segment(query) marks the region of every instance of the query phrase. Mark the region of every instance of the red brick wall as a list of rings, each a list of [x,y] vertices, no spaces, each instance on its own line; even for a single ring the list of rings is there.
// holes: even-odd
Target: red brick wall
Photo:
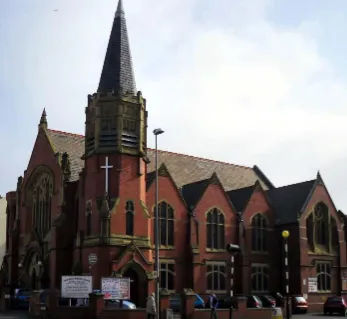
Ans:
[[[191,281],[191,269],[187,270],[189,266],[187,262],[190,250],[188,238],[188,211],[176,187],[169,177],[159,176],[159,202],[165,201],[173,208],[175,221],[174,231],[174,247],[163,247],[160,251],[160,258],[163,258],[175,260],[175,287],[177,292],[183,291],[187,284],[187,280]],[[155,182],[153,182],[147,192],[147,208],[152,217],[154,215],[155,201]],[[151,238],[154,239],[154,218],[151,219],[152,227]]]
[[[230,255],[225,250],[212,252],[206,249],[207,242],[206,235],[206,216],[207,212],[216,207],[225,215],[225,243],[237,243],[238,241],[236,219],[236,212],[234,212],[232,207],[222,188],[219,185],[211,184],[207,188],[199,202],[197,204],[194,210],[197,219],[199,223],[199,261],[204,262],[205,260],[222,261],[229,261]],[[194,291],[201,293],[205,292],[206,288],[206,266],[202,265],[196,264],[194,268]],[[229,279],[227,282],[227,291],[229,288]]]
[[[343,225],[339,217],[332,201],[327,191],[323,185],[318,185],[314,191],[300,220],[300,240],[295,243],[296,245],[300,245],[300,263],[301,267],[300,282],[300,289],[302,293],[308,293],[307,280],[308,277],[316,277],[316,272],[315,261],[331,261],[333,266],[332,271],[331,292],[330,294],[322,293],[308,294],[308,303],[313,307],[322,307],[327,296],[339,293],[340,277],[338,266],[339,266],[339,259],[337,254],[314,254],[312,253],[308,254],[308,250],[306,230],[306,218],[312,211],[315,205],[321,202],[328,206],[329,212],[336,220],[338,226],[340,242],[340,250],[341,256],[340,267],[346,267],[346,244],[344,240]],[[306,281],[306,285],[304,285],[304,278]]]
[[[28,166],[24,173],[20,210],[19,211],[20,221],[19,242],[17,247],[13,248],[10,253],[17,254],[21,247],[27,244],[26,240],[26,235],[30,234],[32,230],[32,208],[28,199],[25,195],[30,177],[34,176],[36,169],[41,166],[44,166],[51,171],[54,177],[54,193],[52,199],[52,206],[51,210],[52,214],[52,221],[61,211],[62,190],[61,186],[62,180],[62,176],[61,169],[51,147],[44,131],[39,131]],[[56,261],[55,250],[56,246],[54,229],[53,228],[51,244],[53,251],[50,256],[50,275],[52,288],[55,287],[56,271]],[[18,261],[13,258],[11,269],[18,266]]]
[[[272,258],[269,256],[279,256],[279,245],[271,244],[278,241],[277,234],[274,230],[276,219],[274,212],[271,208],[264,192],[262,189],[255,189],[243,212],[243,218],[246,235],[244,239],[241,235],[241,239],[243,242],[240,243],[243,249],[243,253],[240,259],[244,257],[244,261],[243,265],[245,269],[238,269],[239,273],[242,273],[242,287],[240,281],[236,291],[237,292],[246,294],[251,292],[251,284],[250,280],[251,276],[251,267],[253,263],[268,264],[272,275],[278,278],[280,271],[280,258]],[[260,212],[267,220],[268,229],[267,232],[267,243],[266,241],[267,252],[252,252],[252,218]],[[269,288],[270,292],[276,292],[280,289],[278,280],[274,281],[270,281],[270,286]]]
[[[246,309],[242,311],[237,310],[239,309],[234,309],[233,312],[233,319],[252,319],[256,318],[265,319],[271,318],[272,314],[272,309],[266,308],[262,308],[264,309]],[[210,310],[208,309],[196,309],[193,318],[196,319],[210,319]],[[229,310],[227,309],[220,309],[218,310],[217,311],[217,315],[219,319],[229,319]]]

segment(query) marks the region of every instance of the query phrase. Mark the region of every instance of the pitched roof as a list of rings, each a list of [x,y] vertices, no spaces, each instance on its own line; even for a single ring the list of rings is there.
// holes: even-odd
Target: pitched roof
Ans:
[[[311,180],[303,182],[272,189],[271,189],[266,192],[270,202],[276,213],[277,221],[278,224],[288,224],[297,222],[298,215],[303,207],[312,189],[315,184],[316,180]]]
[[[204,180],[209,179],[214,172],[217,174],[225,190],[227,191],[254,185],[256,180],[260,180],[263,188],[268,189],[266,182],[262,181],[251,167],[240,166],[181,154],[164,151],[159,151],[158,167],[164,162],[178,187],[188,184]],[[67,152],[70,156],[72,172],[71,177],[71,181],[76,181],[79,177],[79,173],[84,166],[84,161],[80,159],[84,153],[84,136],[80,135],[47,129],[47,135],[52,145],[54,151],[62,153]],[[148,149],[147,154],[151,162],[147,167],[147,173],[154,172],[155,165],[154,161],[155,153],[154,149]]]
[[[246,187],[235,190],[229,191],[227,193],[231,201],[234,205],[238,212],[243,212],[246,205],[252,194],[254,190],[254,184],[250,186]]]
[[[123,0],[119,0],[118,5],[113,24],[106,54],[98,88],[98,92],[116,91],[120,89],[124,92],[136,93],[136,86],[131,54],[129,41],[126,22],[122,1]]]
[[[81,158],[84,153],[84,136],[75,134],[65,133],[57,131],[47,129],[46,133],[53,149],[55,153],[56,152],[62,153],[66,152],[68,153],[71,165],[71,181],[77,181],[79,178],[79,174],[84,166],[84,162]]]
[[[194,208],[200,199],[203,195],[210,183],[210,179],[207,179],[187,184],[182,187],[181,190],[182,195],[187,204],[190,208]]]

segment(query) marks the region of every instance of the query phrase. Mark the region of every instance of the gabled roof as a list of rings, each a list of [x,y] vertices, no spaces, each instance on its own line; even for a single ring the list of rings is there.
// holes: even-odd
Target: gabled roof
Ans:
[[[63,133],[56,131],[47,129],[45,131],[53,149],[54,153],[58,152],[62,154],[66,151],[69,155],[70,162],[71,168],[71,176],[70,181],[77,181],[79,178],[79,174],[84,166],[84,162],[81,158],[84,153],[84,136],[75,134],[67,133]]]
[[[163,151],[159,151],[158,167],[164,162],[178,187],[207,179],[215,172],[218,176],[223,186],[226,191],[242,188],[253,185],[258,179],[264,189],[268,189],[267,184],[256,173],[253,168],[231,164],[187,155]],[[67,152],[69,154],[71,163],[71,177],[70,181],[76,181],[79,177],[79,173],[84,166],[84,161],[80,159],[84,153],[84,136],[48,129],[45,130],[54,151],[61,153]],[[154,149],[148,149],[147,154],[151,162],[147,165],[147,171],[149,174],[154,171],[155,165],[154,161],[155,153]]]
[[[203,195],[210,183],[210,179],[207,179],[199,181],[184,185],[181,189],[181,193],[189,208],[193,209],[199,201]]]
[[[227,194],[233,204],[238,212],[243,212],[254,190],[254,185],[246,187],[240,189],[234,190],[227,192]]]
[[[303,182],[289,185],[277,188],[271,189],[267,191],[267,195],[272,206],[275,211],[278,224],[288,224],[297,222],[299,214],[301,213],[302,209],[308,198],[315,184],[316,180],[311,180]]]
[[[231,206],[234,211],[236,212],[233,204],[230,200],[223,187],[217,174],[214,172],[210,178],[200,181],[192,183],[185,185],[181,188],[181,192],[183,197],[189,208],[194,209],[195,207],[203,196],[205,192],[209,185],[218,185],[223,193],[227,201]]]

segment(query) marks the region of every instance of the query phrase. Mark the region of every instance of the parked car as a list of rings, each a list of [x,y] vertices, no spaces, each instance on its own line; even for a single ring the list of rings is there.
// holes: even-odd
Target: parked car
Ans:
[[[32,291],[28,289],[22,288],[18,288],[14,290],[13,301],[14,308],[21,309],[28,309],[29,307],[29,299]]]
[[[122,308],[127,309],[136,309],[136,305],[130,301],[128,300],[123,300],[122,307]],[[108,300],[108,302],[107,303],[110,308],[120,308],[121,303],[120,300]]]
[[[244,296],[247,298],[247,308],[262,308],[263,306],[262,300],[258,297],[260,296],[253,295]],[[231,305],[232,300],[230,296],[228,296],[219,300],[218,308],[223,309],[229,309]],[[233,304],[234,308],[236,307],[236,304]],[[232,301],[236,303],[236,299]]]
[[[262,306],[265,308],[272,308],[276,307],[276,302],[275,298],[269,295],[262,295],[258,296],[262,303]]]
[[[302,296],[293,296],[292,299],[292,313],[307,313],[308,305],[306,299]]]
[[[180,312],[181,310],[181,297],[179,294],[175,294],[170,296],[170,307],[173,311],[174,312]],[[205,307],[205,303],[203,299],[200,295],[196,294],[195,295],[195,308],[203,308]]]
[[[324,304],[324,313],[325,315],[329,314],[330,315],[334,313],[337,313],[341,315],[347,315],[347,304],[344,298],[340,296],[336,296],[332,297],[328,297]]]

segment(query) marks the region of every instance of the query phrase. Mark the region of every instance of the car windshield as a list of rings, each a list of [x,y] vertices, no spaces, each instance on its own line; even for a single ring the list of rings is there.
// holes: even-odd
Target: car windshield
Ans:
[[[295,297],[296,301],[299,302],[306,302],[305,298],[300,296],[299,297]]]
[[[19,290],[18,293],[18,295],[23,296],[30,296],[31,292],[30,290]]]
[[[330,302],[334,302],[334,303],[338,302],[342,302],[342,298],[340,297],[331,297],[326,301]]]
[[[258,296],[254,296],[254,297],[257,302],[262,304],[262,301],[261,300]]]

